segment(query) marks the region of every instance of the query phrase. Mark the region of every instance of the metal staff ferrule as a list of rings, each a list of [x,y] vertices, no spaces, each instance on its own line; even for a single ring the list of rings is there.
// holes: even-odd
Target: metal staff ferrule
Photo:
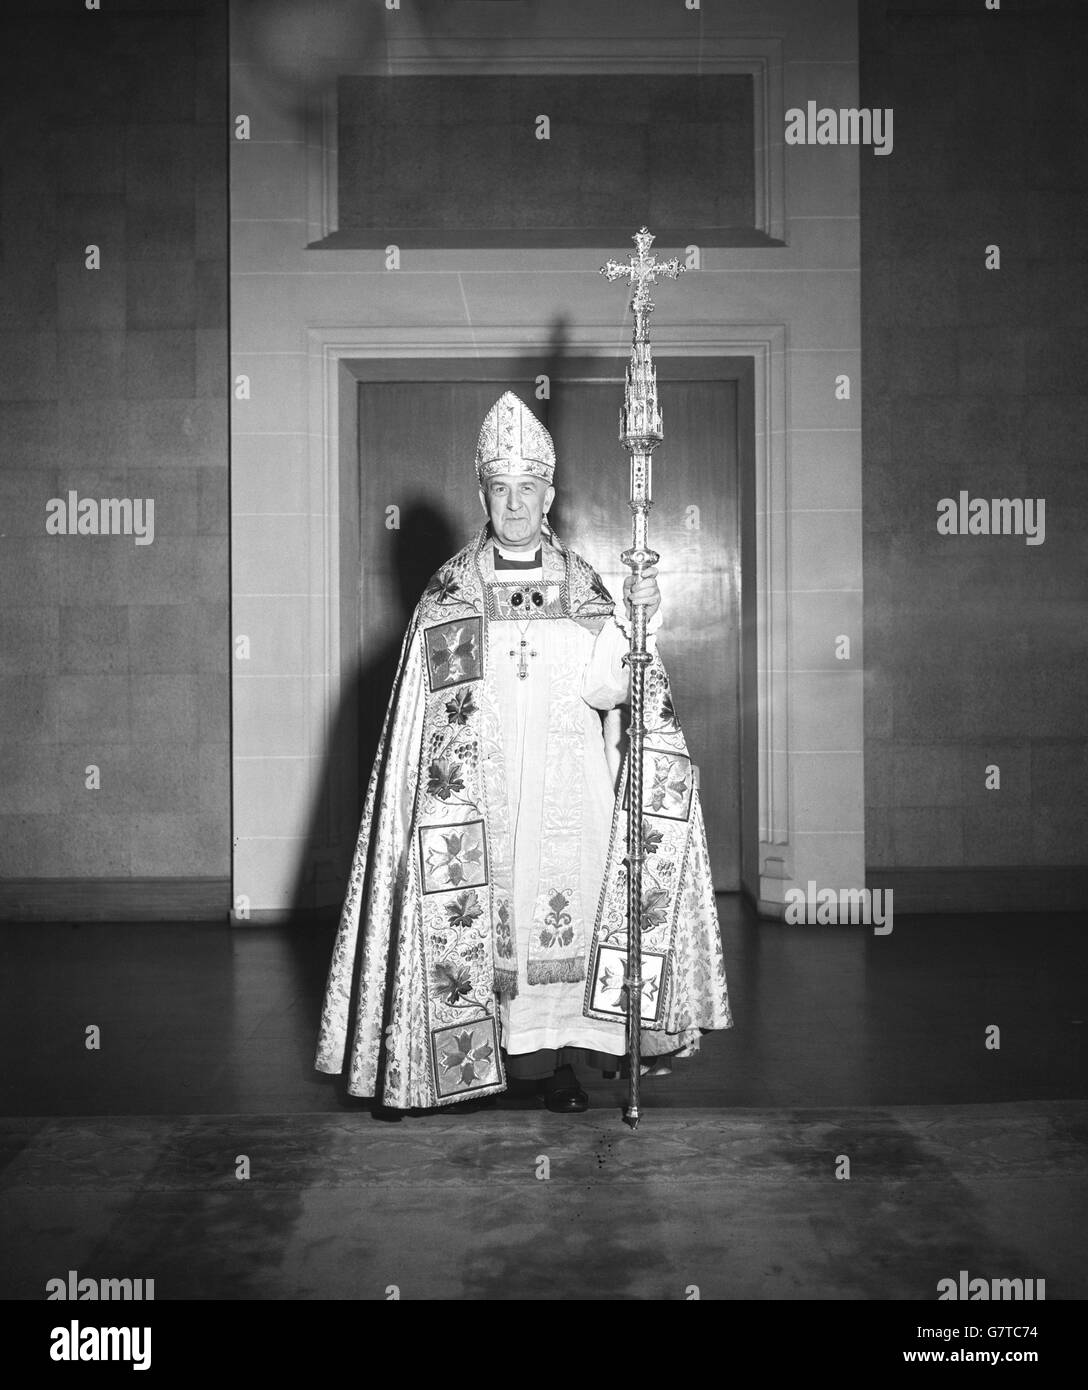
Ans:
[[[661,557],[647,545],[648,514],[652,504],[652,453],[664,436],[655,372],[647,325],[654,308],[649,288],[661,275],[674,280],[685,270],[677,259],[659,263],[650,251],[654,237],[644,226],[633,238],[638,252],[625,264],[610,260],[600,271],[611,282],[623,276],[633,290],[630,306],[634,320],[631,352],[626,374],[624,404],[620,414],[619,437],[630,457],[630,509],[632,513],[632,546],[620,555],[636,580]],[[647,619],[644,604],[632,604],[631,647],[624,659],[630,667],[630,709],[628,767],[627,865],[628,891],[628,945],[624,979],[630,1078],[625,1120],[634,1130],[640,1118],[642,960],[643,775],[645,668],[653,659],[647,650]]]

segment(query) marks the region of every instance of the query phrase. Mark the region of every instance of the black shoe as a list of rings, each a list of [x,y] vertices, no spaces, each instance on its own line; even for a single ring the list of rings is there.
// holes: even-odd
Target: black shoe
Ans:
[[[576,1081],[574,1086],[546,1091],[544,1095],[544,1104],[552,1113],[565,1114],[580,1113],[586,1111],[589,1105],[589,1097]]]

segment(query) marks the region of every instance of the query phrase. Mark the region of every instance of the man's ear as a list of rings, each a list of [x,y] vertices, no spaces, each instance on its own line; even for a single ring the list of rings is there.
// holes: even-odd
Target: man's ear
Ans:
[[[479,499],[485,515],[489,515],[488,501],[484,492],[481,488],[478,492]]]
[[[545,492],[543,502],[543,509],[545,513],[549,510],[554,500],[555,492],[554,486],[549,485]]]

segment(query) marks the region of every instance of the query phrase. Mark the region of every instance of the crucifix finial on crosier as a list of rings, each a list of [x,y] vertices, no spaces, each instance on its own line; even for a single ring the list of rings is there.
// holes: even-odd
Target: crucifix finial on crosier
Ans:
[[[634,290],[630,306],[635,317],[635,342],[645,341],[646,336],[646,320],[655,308],[648,288],[662,275],[675,280],[686,268],[675,258],[660,263],[649,250],[655,238],[645,226],[633,236],[637,250],[625,264],[610,260],[600,271],[610,282],[625,276]]]
[[[637,251],[626,264],[610,260],[599,272],[610,281],[625,277],[634,290],[630,305],[634,316],[632,348],[626,376],[625,405],[621,413],[620,436],[633,448],[652,448],[662,437],[661,413],[658,406],[656,376],[648,334],[648,318],[654,307],[649,288],[660,277],[677,278],[685,269],[676,258],[660,262],[649,251],[655,237],[644,227],[634,235]],[[641,474],[639,469],[639,479],[633,479],[633,496],[642,493]]]

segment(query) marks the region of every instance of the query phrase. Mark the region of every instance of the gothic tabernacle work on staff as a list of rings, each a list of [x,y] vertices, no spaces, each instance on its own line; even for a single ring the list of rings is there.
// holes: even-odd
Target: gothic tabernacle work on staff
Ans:
[[[323,1072],[347,1070],[348,1090],[398,1109],[440,1106],[505,1090],[507,1076],[541,1079],[548,1107],[560,1112],[586,1109],[573,1064],[618,1069],[625,1049],[626,971],[625,767],[620,756],[620,707],[628,697],[628,635],[611,595],[586,561],[565,547],[547,523],[555,461],[551,437],[519,398],[508,391],[491,407],[479,436],[475,469],[489,525],[433,576],[411,619],[373,769],[328,979],[316,1063]],[[641,1049],[651,1062],[696,1051],[702,1031],[732,1026],[697,780],[672,702],[668,678],[651,637],[652,663],[646,668]],[[660,598],[653,573],[625,584],[625,599],[656,609]]]

